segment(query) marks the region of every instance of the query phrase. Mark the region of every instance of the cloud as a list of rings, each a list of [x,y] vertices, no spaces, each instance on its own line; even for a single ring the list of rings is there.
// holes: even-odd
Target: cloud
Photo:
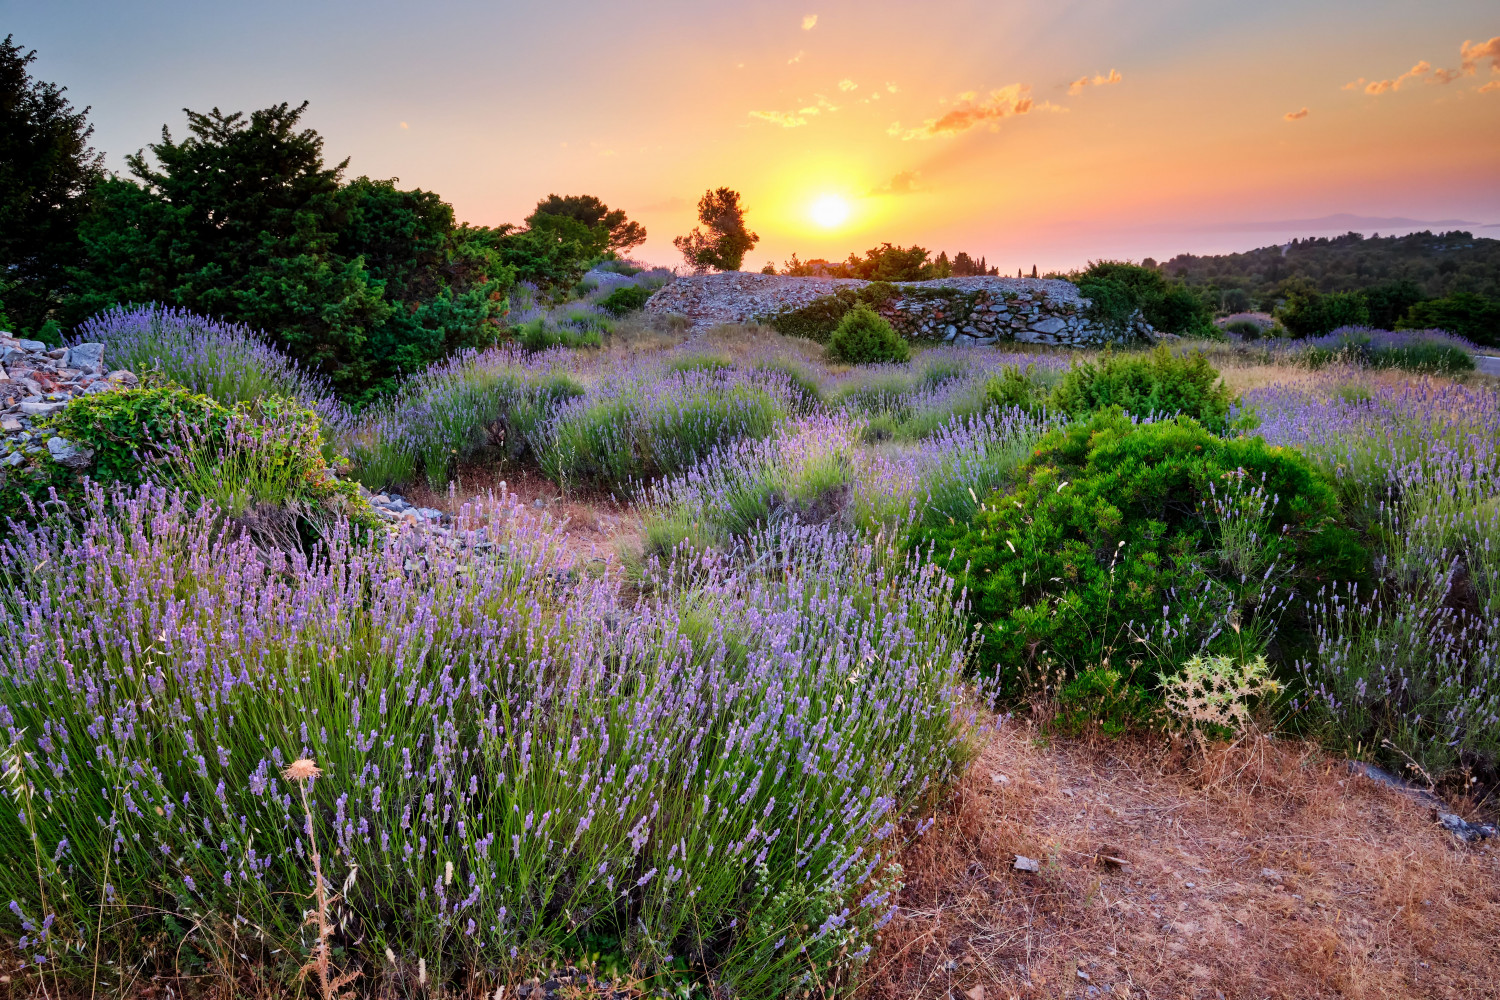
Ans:
[[[799,50],[793,57],[788,60],[788,65],[799,63],[805,55],[805,51]]]
[[[1343,85],[1344,90],[1361,90],[1368,95],[1376,96],[1401,90],[1404,85],[1421,79],[1429,84],[1444,85],[1467,76],[1473,76],[1481,65],[1488,61],[1492,73],[1500,73],[1500,35],[1478,44],[1467,40],[1460,47],[1460,69],[1435,68],[1427,60],[1420,60],[1407,71],[1396,78],[1368,81],[1362,77]],[[1488,84],[1478,89],[1484,93],[1490,88]]]
[[[920,181],[921,172],[917,170],[908,170],[897,173],[885,183],[869,191],[870,196],[908,194],[928,190]]]
[[[987,123],[993,130],[1001,119],[1028,114],[1034,107],[1030,85],[1013,84],[990,92],[982,101],[975,93],[969,92],[959,95],[957,106],[939,117],[926,120],[921,127],[903,130],[897,122],[887,132],[904,140],[933,138],[960,134]]]
[[[1283,116],[1284,120],[1289,122],[1296,121],[1306,118],[1310,113],[1308,107],[1304,107],[1299,110],[1294,112],[1288,112]]]
[[[762,111],[753,110],[748,113],[750,117],[761,120],[786,128],[793,128],[803,126],[807,124],[806,112],[816,113],[816,108],[812,109],[804,109],[800,112]]]
[[[1079,96],[1088,85],[1099,86],[1107,86],[1119,83],[1123,78],[1119,71],[1112,68],[1108,75],[1096,75],[1091,78],[1085,75],[1071,82],[1068,88],[1068,96]]]
[[[817,25],[818,19],[818,14],[810,14],[803,17],[802,22],[802,30],[806,31],[810,31]]]
[[[844,78],[838,84],[839,91],[849,92],[857,89],[857,85],[852,79]]]
[[[1488,59],[1492,73],[1500,73],[1500,36],[1496,36],[1483,43],[1473,43],[1466,40],[1461,47],[1462,72],[1466,75],[1471,75],[1479,64]],[[1488,83],[1482,90],[1491,89]]]
[[[1495,91],[1500,91],[1500,80],[1494,80],[1485,84],[1478,88],[1478,93],[1487,93]]]
[[[893,82],[887,82],[885,85],[888,92],[893,94],[898,92],[898,86]]]
[[[399,124],[402,129],[409,129],[409,124],[405,121],[401,121]]]

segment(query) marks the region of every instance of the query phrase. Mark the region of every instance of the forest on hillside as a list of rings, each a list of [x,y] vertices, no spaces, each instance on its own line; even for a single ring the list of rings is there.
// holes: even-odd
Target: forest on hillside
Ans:
[[[1412,282],[1424,297],[1443,297],[1458,293],[1476,294],[1492,299],[1500,298],[1500,240],[1478,237],[1463,231],[1436,233],[1425,231],[1404,236],[1364,236],[1353,231],[1337,237],[1306,238],[1238,253],[1215,255],[1179,254],[1159,266],[1169,277],[1185,281],[1190,287],[1216,290],[1222,300],[1219,308],[1232,312],[1261,307],[1269,311],[1289,281],[1305,280],[1323,294],[1358,291],[1399,282]]]

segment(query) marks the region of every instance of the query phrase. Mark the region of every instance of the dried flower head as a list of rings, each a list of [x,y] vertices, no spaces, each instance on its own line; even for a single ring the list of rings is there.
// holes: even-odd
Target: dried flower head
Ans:
[[[301,758],[294,761],[285,768],[282,773],[286,779],[296,781],[305,781],[322,775],[322,771],[313,760],[306,758]]]

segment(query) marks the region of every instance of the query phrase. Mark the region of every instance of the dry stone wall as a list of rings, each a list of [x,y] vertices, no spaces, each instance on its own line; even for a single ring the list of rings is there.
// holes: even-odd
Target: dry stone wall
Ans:
[[[1124,333],[1110,332],[1088,317],[1090,303],[1071,282],[1058,279],[967,277],[894,284],[897,293],[877,308],[908,339],[976,346],[1013,342],[1074,346],[1100,346],[1110,343],[1154,340],[1154,331],[1138,314]],[[736,272],[679,277],[653,295],[645,307],[649,313],[685,315],[697,329],[720,324],[767,321],[776,315],[803,308],[842,289],[860,290],[871,283],[852,279],[809,278]]]

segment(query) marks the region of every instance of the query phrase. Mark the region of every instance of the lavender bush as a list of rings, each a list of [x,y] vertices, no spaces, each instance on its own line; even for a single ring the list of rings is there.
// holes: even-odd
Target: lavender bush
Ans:
[[[955,419],[918,444],[896,449],[873,449],[864,444],[868,423],[845,413],[815,415],[790,421],[765,440],[742,440],[718,449],[682,474],[642,488],[639,498],[646,507],[645,546],[649,554],[667,555],[685,543],[694,551],[710,548],[727,549],[758,528],[787,522],[812,523],[894,537],[912,525],[967,518],[979,501],[1003,486],[1047,424],[1015,409],[995,410],[967,420]]]
[[[624,494],[646,480],[683,471],[716,448],[742,438],[763,438],[771,434],[792,408],[793,389],[774,372],[747,372],[714,368],[682,371],[649,365],[639,372],[622,374],[596,384],[588,394],[564,404],[539,432],[538,457],[543,472],[559,484],[588,486]]]
[[[229,405],[275,396],[298,399],[322,413],[330,412],[334,405],[331,389],[322,378],[303,369],[273,346],[260,334],[238,324],[223,323],[178,309],[153,306],[119,306],[92,317],[80,326],[74,342],[99,342],[105,344],[105,357],[110,365],[143,374],[151,371],[187,388]]]
[[[611,579],[572,576],[556,531],[505,501],[474,505],[461,514],[451,548],[410,533],[371,549],[336,531],[317,558],[260,550],[246,538],[217,532],[215,514],[150,485],[135,493],[93,491],[82,523],[59,518],[12,536],[0,551],[11,594],[0,613],[0,707],[8,805],[0,817],[9,926],[31,964],[120,985],[119,977],[179,970],[187,960],[231,979],[246,963],[293,972],[315,943],[303,917],[313,893],[310,834],[317,837],[344,971],[364,971],[363,990],[425,977],[428,990],[455,979],[486,990],[576,953],[583,939],[615,939],[643,975],[685,955],[739,997],[785,997],[857,968],[891,909],[897,872],[888,863],[901,821],[966,760],[972,713],[963,706],[964,631],[950,583],[930,565],[814,527],[751,537],[745,561],[705,561],[690,582],[661,570],[649,601],[621,614]],[[296,758],[315,761],[323,776],[309,779],[310,819],[282,769]],[[171,949],[154,944],[175,927]]]
[[[1493,499],[1500,494],[1500,398],[1492,389],[1429,378],[1374,382],[1347,368],[1329,371],[1311,383],[1253,390],[1243,400],[1260,417],[1258,431],[1269,443],[1297,447],[1323,466],[1340,486],[1346,508],[1357,522],[1367,524],[1378,551],[1373,588],[1325,592],[1312,605],[1316,648],[1296,665],[1307,690],[1302,703],[1328,720],[1334,738],[1347,745],[1378,746],[1384,740],[1437,775],[1463,761],[1494,760],[1500,751],[1500,514]]]

